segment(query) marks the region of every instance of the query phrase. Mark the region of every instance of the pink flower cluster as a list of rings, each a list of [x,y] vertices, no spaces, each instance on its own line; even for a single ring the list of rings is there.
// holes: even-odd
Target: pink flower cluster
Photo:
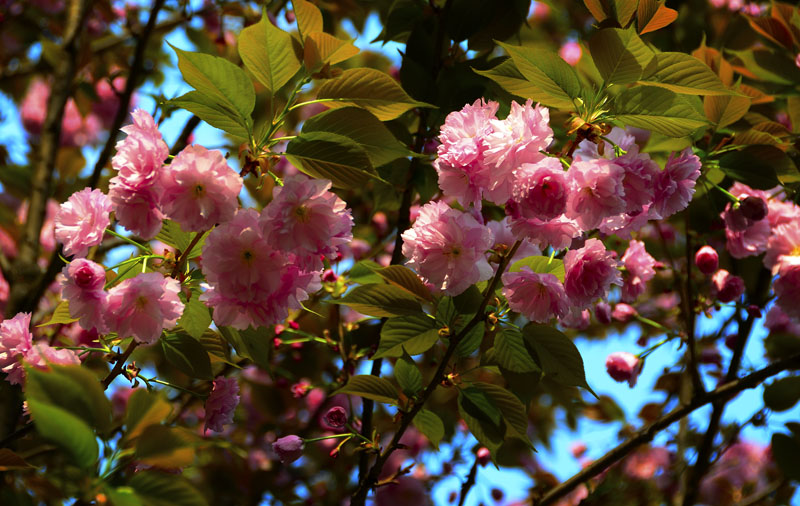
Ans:
[[[109,193],[113,209],[120,224],[127,229],[145,239],[152,239],[159,231],[164,218],[173,219],[186,231],[205,231],[215,224],[230,220],[238,206],[237,197],[242,187],[242,178],[229,167],[220,151],[210,151],[201,146],[189,146],[179,153],[169,165],[163,165],[170,153],[153,119],[147,112],[139,109],[132,113],[134,123],[122,129],[129,136],[116,144],[117,153],[112,160],[112,165],[119,173],[109,182]]]
[[[101,333],[117,332],[120,338],[133,337],[139,342],[149,344],[155,342],[160,336],[163,329],[174,327],[182,314],[184,306],[179,297],[180,285],[176,280],[155,272],[141,273],[135,277],[126,279],[109,290],[105,291],[105,269],[101,266],[87,259],[76,259],[63,268],[61,280],[61,297],[68,302],[70,315],[79,319],[78,323],[86,330],[94,329]]]
[[[737,181],[730,189],[730,193],[739,199],[739,204],[729,203],[721,215],[725,224],[726,246],[729,253],[735,258],[741,258],[758,255],[765,253],[763,260],[765,266],[779,276],[773,284],[773,291],[777,297],[776,303],[789,318],[800,324],[800,249],[800,207],[790,201],[786,201],[780,187],[767,191],[753,189]],[[718,273],[713,278],[715,285],[722,284],[716,278],[728,277]],[[744,291],[743,281],[741,288],[737,288],[739,295]],[[722,293],[718,285],[716,291]]]
[[[73,351],[64,349],[59,350],[43,342],[34,343],[30,328],[31,313],[18,313],[17,315],[0,323],[0,370],[7,375],[6,379],[12,384],[22,384],[25,377],[22,361],[41,369],[46,369],[48,364],[67,365],[73,364],[78,365],[82,362]]]
[[[325,180],[313,180],[301,175],[285,178],[284,186],[275,191],[273,200],[260,213],[252,209],[239,209],[232,220],[216,227],[209,235],[203,247],[203,268],[209,287],[201,297],[214,311],[214,319],[217,324],[243,329],[249,326],[267,326],[281,322],[287,317],[289,309],[300,309],[308,294],[321,288],[322,257],[336,258],[339,248],[352,239],[352,215],[340,198],[328,190],[332,184]]]

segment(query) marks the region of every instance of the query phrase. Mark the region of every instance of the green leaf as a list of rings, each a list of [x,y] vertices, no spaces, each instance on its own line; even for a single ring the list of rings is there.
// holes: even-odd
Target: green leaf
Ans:
[[[498,65],[488,70],[482,70],[472,69],[478,74],[488,78],[495,82],[502,88],[513,95],[523,98],[530,98],[535,101],[558,108],[569,108],[573,107],[572,100],[554,98],[540,88],[536,86],[524,77],[517,68],[512,59],[508,58]]]
[[[333,65],[346,60],[358,54],[360,50],[355,45],[350,42],[320,31],[308,34],[304,42],[304,64],[308,72],[314,72],[326,65]]]
[[[328,132],[346,137],[356,142],[366,153],[373,167],[379,167],[397,159],[411,156],[415,154],[396,139],[386,126],[373,115],[365,110],[353,107],[338,108],[310,117],[303,125],[302,132],[306,133],[318,131]]]
[[[486,399],[486,394],[474,387],[469,387],[473,390],[467,389],[463,389],[459,391],[459,414],[466,423],[470,431],[481,444],[489,449],[493,457],[503,442],[505,433],[499,422],[494,422],[493,418],[497,418],[492,415],[497,411]],[[479,403],[483,404],[491,413],[485,413],[481,406],[475,404],[470,395],[476,398]],[[470,390],[469,394],[466,390]]]
[[[288,144],[285,156],[293,164],[311,177],[328,179],[332,181],[334,187],[347,189],[363,188],[365,181],[371,178],[382,181],[373,168],[367,153],[358,143],[344,136],[328,132],[317,131],[305,133],[294,139]]]
[[[530,444],[527,434],[528,422],[528,415],[525,407],[517,397],[506,389],[494,384],[482,382],[476,382],[472,385],[485,393],[490,401],[497,409],[502,414],[502,418],[506,426],[505,438],[513,437]]]
[[[362,260],[355,263],[348,273],[348,280],[355,283],[362,284],[380,284],[384,279],[376,273],[376,270],[381,268],[381,265],[371,260]]]
[[[414,418],[413,421],[414,426],[428,439],[434,449],[438,451],[438,447],[441,440],[445,434],[445,430],[444,425],[440,417],[430,410],[425,409],[421,409]]]
[[[678,93],[697,95],[728,95],[732,93],[722,82],[718,76],[701,60],[685,53],[677,52],[663,52],[655,55],[655,72],[638,82],[643,85],[662,87]]]
[[[129,485],[141,499],[143,503],[149,506],[208,506],[207,500],[184,478],[175,474],[150,471],[139,471],[131,478]]]
[[[379,402],[391,404],[397,404],[398,400],[397,390],[393,384],[384,378],[368,375],[357,375],[351,377],[345,385],[334,393],[340,393],[354,395]]]
[[[202,95],[213,100],[216,104],[237,115],[242,122],[248,123],[255,104],[255,94],[251,80],[243,70],[226,59],[206,54],[184,51],[173,46],[178,58],[178,66],[185,81]]]
[[[185,374],[192,378],[204,379],[209,380],[213,379],[210,360],[208,354],[198,340],[183,332],[170,332],[164,334],[159,341],[161,344],[165,357],[169,363]]]
[[[363,108],[370,112],[382,121],[391,120],[416,107],[435,107],[429,104],[413,100],[391,76],[375,69],[367,68],[352,68],[344,71],[340,77],[334,79],[326,80],[320,87],[317,94],[317,99],[333,99],[322,104],[330,108],[341,108],[351,106]]]
[[[65,410],[78,417],[91,427],[96,427],[101,434],[106,434],[110,431],[112,418],[111,406],[97,378],[94,373],[77,365],[62,366],[54,364],[48,372],[32,367],[26,367],[26,393],[28,401],[33,399]]]
[[[557,100],[557,103],[544,101],[544,105],[552,105],[556,107],[564,107],[564,104],[569,103],[571,108],[574,99],[579,97],[581,93],[581,83],[574,69],[556,54],[545,50],[510,45],[498,42],[511,57],[517,68],[524,77],[551,97]]]
[[[416,355],[426,352],[439,340],[438,327],[434,319],[421,314],[389,318],[382,326],[379,347],[373,358],[396,357],[402,357],[404,349],[409,355]]]
[[[530,323],[523,330],[523,336],[528,345],[535,353],[534,358],[545,374],[556,382],[569,386],[576,386],[583,387],[596,396],[586,381],[583,360],[576,346],[568,337],[556,329],[545,325],[540,325]]]
[[[72,318],[69,311],[69,305],[68,300],[63,300],[59,302],[50,318],[47,322],[37,325],[37,328],[57,324],[68,324],[79,320],[77,318]]]
[[[747,97],[735,95],[721,95],[719,96],[706,96],[703,101],[704,111],[708,119],[717,125],[718,129],[723,128],[739,120],[746,114],[749,109],[752,101]]]
[[[485,325],[483,322],[479,322],[473,327],[467,333],[461,340],[455,350],[454,355],[459,358],[469,356],[479,348],[484,336],[485,330]],[[460,333],[466,324],[458,329]]]
[[[323,19],[321,11],[311,2],[304,0],[292,0],[292,7],[297,20],[298,30],[302,40],[305,41],[308,35],[315,32],[323,32]]]
[[[392,265],[385,267],[372,267],[368,264],[365,265],[370,268],[385,281],[392,285],[403,289],[422,300],[432,302],[433,298],[430,291],[413,271],[404,266],[396,265]]]
[[[174,98],[168,101],[169,105],[181,108],[193,113],[202,120],[214,127],[224,131],[241,140],[245,140],[249,138],[251,125],[249,118],[244,118],[222,104],[210,97],[208,97],[197,91],[191,91],[181,96]]]
[[[633,29],[608,28],[597,31],[590,40],[589,47],[594,62],[605,81],[610,84],[626,84],[635,82],[641,78],[647,66],[653,59],[654,54],[652,50],[644,44]]]
[[[719,160],[720,169],[728,176],[735,180],[757,189],[767,190],[772,188],[780,183],[776,171],[780,170],[785,173],[792,169],[794,165],[784,152],[773,146],[760,145],[748,146],[741,150],[723,155]]]
[[[415,361],[407,354],[406,354],[395,363],[394,372],[394,376],[404,393],[410,397],[422,390],[422,375]]]
[[[188,335],[195,339],[199,340],[203,334],[209,327],[212,321],[211,313],[209,309],[203,302],[199,300],[199,293],[193,291],[192,298],[184,305],[184,310],[181,317],[178,321],[178,325],[185,330]]]
[[[176,427],[168,427],[164,425],[151,425],[145,429],[137,440],[135,448],[135,454],[136,460],[152,466],[163,468],[179,468],[191,465],[195,456],[195,447],[197,436],[182,428]]]
[[[140,497],[136,495],[135,491],[129,487],[121,487],[113,488],[107,484],[104,487],[104,492],[113,506],[143,506],[143,503]]]
[[[328,301],[329,303],[342,304],[347,306],[358,312],[371,316],[380,317],[388,317],[410,315],[417,315],[421,313],[421,308],[418,299],[402,288],[386,284],[369,284],[355,287],[343,297],[337,300]]]
[[[301,64],[294,50],[291,35],[272,24],[264,10],[259,22],[242,30],[239,37],[238,46],[239,54],[245,66],[267,90],[272,96],[296,74],[300,68]]]
[[[652,130],[673,137],[682,137],[690,134],[699,128],[707,126],[708,122],[692,105],[687,99],[669,90],[652,87],[634,87],[623,91],[615,100],[614,117],[627,125]]]
[[[513,262],[509,272],[520,272],[522,268],[527,267],[534,273],[547,273],[555,275],[563,284],[565,277],[565,270],[563,260],[542,256],[532,256]]]
[[[790,409],[800,401],[800,376],[792,376],[778,379],[765,387],[763,395],[764,402],[767,407],[775,411],[785,411]]]
[[[37,399],[28,397],[27,404],[37,431],[46,439],[52,442],[67,452],[78,466],[84,469],[89,469],[95,466],[99,456],[97,443],[94,434],[88,425],[80,418],[62,408]]]
[[[480,411],[474,415],[484,417],[495,425],[499,427],[504,415],[498,407],[494,403],[488,393],[485,389],[478,388],[474,384],[466,388],[462,388],[461,392],[470,402],[473,406]]]
[[[510,327],[504,328],[496,335],[493,348],[492,361],[501,367],[510,371],[520,373],[541,371],[530,355],[527,349],[521,332],[517,328]]]
[[[739,51],[727,49],[724,52],[732,54],[744,64],[744,67],[758,78],[765,81],[781,85],[793,86],[800,81],[800,70],[793,62],[794,56],[789,57],[790,52],[784,51],[777,51],[764,47]]]
[[[800,441],[788,435],[781,433],[774,433],[771,442],[771,448],[773,457],[778,466],[786,478],[800,482],[800,461],[797,457],[800,453]]]
[[[163,393],[159,391],[149,391],[145,389],[137,389],[131,395],[128,401],[125,418],[125,424],[126,428],[125,437],[126,441],[130,441],[136,438],[146,429],[152,425],[159,424],[165,420],[172,411],[172,406],[165,398]]]
[[[182,253],[188,248],[195,236],[195,233],[185,232],[176,221],[168,220],[164,220],[162,228],[155,239],[160,241],[174,248]],[[210,231],[204,233],[202,237],[196,242],[188,256],[189,260],[195,258],[201,255],[202,247]]]
[[[267,329],[260,327],[256,329],[250,327],[246,330],[240,331],[230,327],[223,326],[219,328],[220,332],[227,342],[233,346],[239,356],[250,360],[263,369],[269,371],[271,367],[270,359],[271,355],[271,342],[266,333]]]

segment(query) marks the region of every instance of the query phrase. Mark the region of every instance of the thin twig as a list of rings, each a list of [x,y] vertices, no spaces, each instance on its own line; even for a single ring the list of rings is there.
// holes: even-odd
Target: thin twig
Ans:
[[[705,405],[730,398],[744,390],[757,387],[765,380],[786,370],[800,368],[800,355],[795,355],[789,358],[778,361],[751,374],[735,380],[728,382],[714,390],[696,397],[691,402],[675,409],[663,417],[642,429],[630,438],[587,466],[581,471],[561,484],[548,491],[541,499],[532,501],[535,506],[544,506],[552,504],[569,493],[580,484],[598,475],[622,459],[635,449],[643,444],[650,442],[657,434],[679,420]]]
[[[458,506],[463,506],[465,502],[467,496],[473,486],[475,485],[478,466],[478,457],[476,456],[475,460],[471,468],[467,478],[465,482],[463,483],[461,488]]]
[[[103,380],[101,383],[104,390],[108,388],[111,383],[124,371],[125,364],[127,360],[139,344],[136,340],[132,340],[128,347],[118,359],[115,365],[109,373]]]

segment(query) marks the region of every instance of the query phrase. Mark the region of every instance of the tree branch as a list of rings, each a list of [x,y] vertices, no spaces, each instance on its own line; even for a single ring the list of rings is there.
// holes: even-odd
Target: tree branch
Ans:
[[[104,390],[108,388],[111,383],[124,371],[125,364],[127,360],[139,344],[136,340],[132,340],[127,348],[119,358],[110,372],[103,380],[101,383]]]
[[[66,26],[60,47],[63,57],[59,58],[53,73],[53,83],[47,105],[47,113],[44,121],[40,138],[39,149],[34,160],[31,181],[31,191],[26,222],[23,227],[19,243],[18,254],[11,268],[10,291],[6,312],[9,317],[21,311],[29,312],[36,308],[37,301],[30,296],[42,273],[37,264],[40,248],[40,234],[45,218],[47,202],[51,194],[56,158],[60,144],[62,120],[65,108],[73,89],[73,82],[77,72],[80,41],[88,11],[88,0],[74,0],[68,4]]]
[[[759,386],[763,381],[786,370],[800,368],[800,355],[795,355],[789,358],[778,361],[749,375],[728,382],[714,390],[694,398],[689,404],[678,407],[660,419],[642,429],[626,441],[590,464],[581,471],[561,484],[547,492],[541,499],[532,501],[535,506],[544,506],[552,504],[569,493],[580,484],[600,474],[614,464],[621,460],[640,445],[650,442],[658,433],[699,408],[710,403],[726,400],[744,390]]]
[[[131,98],[139,83],[141,73],[143,69],[145,53],[151,36],[154,30],[159,12],[164,4],[165,0],[154,0],[147,22],[141,34],[136,37],[137,41],[134,52],[134,56],[126,82],[125,88],[119,98],[119,103],[115,117],[109,132],[108,138],[101,152],[90,177],[87,182],[88,187],[95,188],[99,181],[102,171],[108,162],[115,145],[119,130],[128,116]]]
[[[461,488],[458,506],[462,506],[465,504],[466,498],[472,487],[475,485],[478,466],[478,457],[476,456],[475,460],[471,468],[467,478],[465,482],[463,483]]]
[[[445,372],[456,349],[461,341],[475,326],[484,321],[485,317],[484,312],[498,285],[502,275],[521,244],[518,240],[502,259],[493,278],[487,288],[481,303],[474,316],[461,331],[451,338],[447,349],[434,375],[419,398],[414,404],[410,411],[402,412],[400,424],[391,441],[376,460],[366,477],[360,481],[359,485],[352,497],[351,506],[364,506],[369,490],[373,488],[384,465],[390,456],[398,447],[400,440],[418,413],[438,386],[445,378]]]

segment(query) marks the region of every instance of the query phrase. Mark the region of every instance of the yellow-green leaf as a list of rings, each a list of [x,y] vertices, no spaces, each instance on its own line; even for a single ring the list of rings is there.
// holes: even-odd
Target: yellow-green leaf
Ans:
[[[688,54],[677,52],[656,53],[654,66],[655,70],[652,75],[647,76],[639,82],[644,85],[662,87],[678,93],[694,95],[728,95],[732,93],[722,82],[718,76],[702,61]]]
[[[270,93],[274,94],[295,75],[300,68],[301,64],[294,50],[291,35],[272,24],[264,11],[259,22],[244,29],[239,36],[238,47],[239,54],[245,66]]]
[[[384,378],[370,375],[358,375],[350,377],[346,385],[339,389],[334,393],[344,393],[359,396],[379,402],[391,404],[396,404],[398,401],[398,393],[394,385],[389,381]]]

